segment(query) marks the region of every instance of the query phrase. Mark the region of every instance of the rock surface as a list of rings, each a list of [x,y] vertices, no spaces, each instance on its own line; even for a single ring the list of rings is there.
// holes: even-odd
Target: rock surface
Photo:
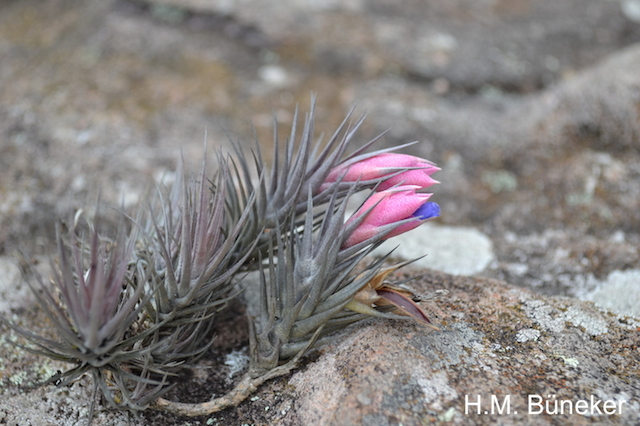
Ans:
[[[436,422],[460,424],[591,424],[632,424],[640,415],[640,395],[639,320],[596,308],[590,303],[568,298],[541,296],[496,280],[456,276],[422,270],[425,275],[411,284],[418,294],[447,289],[448,294],[423,305],[442,330],[430,331],[413,322],[369,320],[345,330],[335,341],[314,354],[293,375],[269,382],[235,410],[228,409],[215,415],[187,419],[154,412],[126,414],[99,410],[94,425],[116,425],[130,421],[142,425],[205,425],[248,424],[415,425]],[[91,390],[90,380],[84,378],[69,388],[41,388],[28,392],[18,392],[16,385],[24,385],[60,367],[50,362],[20,352],[3,340],[3,353],[11,354],[13,363],[3,365],[6,381],[0,406],[6,424],[76,424],[87,416]],[[539,413],[541,406],[527,403],[531,395],[533,402],[569,400],[574,404],[581,400],[601,400],[597,408],[578,414],[564,406],[564,413]],[[231,367],[222,363],[215,368],[228,372]],[[481,414],[473,403],[481,400]],[[175,397],[184,399],[187,394],[176,392]],[[16,410],[20,406],[30,406],[29,410]],[[605,401],[612,401],[603,413]],[[190,378],[197,383],[203,378]]]
[[[155,0],[144,1],[4,0],[0,27],[0,312],[28,326],[50,333],[19,275],[16,250],[45,254],[56,222],[81,209],[93,211],[99,192],[104,203],[132,207],[155,182],[170,178],[181,150],[188,164],[199,164],[205,131],[209,145],[227,147],[228,135],[252,143],[254,130],[267,149],[271,143],[273,114],[288,129],[296,103],[305,111],[312,91],[318,93],[316,130],[331,133],[355,101],[368,116],[359,138],[362,142],[391,127],[379,145],[390,146],[419,139],[408,151],[434,160],[442,169],[433,199],[442,206],[442,218],[403,240],[396,256],[428,255],[420,267],[473,276],[453,276],[422,269],[426,276],[413,284],[422,293],[448,288],[450,294],[430,302],[444,331],[428,332],[413,324],[373,320],[348,330],[334,344],[309,357],[299,371],[263,386],[253,400],[209,418],[189,420],[193,424],[422,424],[430,422],[525,424],[630,424],[639,417],[640,199],[640,8],[635,0],[492,1],[287,1]],[[67,388],[21,389],[63,367],[10,346],[11,332],[0,328],[0,424],[78,424],[87,416],[92,388],[88,377]],[[591,398],[628,402],[620,415],[526,415],[525,397],[533,394],[577,401]],[[180,389],[203,400],[216,390],[208,378],[218,371],[226,378],[225,354],[241,352],[246,343],[223,327],[219,330],[221,345],[211,356],[209,375],[197,373]],[[151,413],[116,413],[99,408],[95,424],[183,424],[188,420]],[[464,396],[482,395],[483,402],[511,394],[512,415],[464,415]]]
[[[440,287],[451,292],[437,304],[445,313],[440,332],[426,333],[418,326],[389,322],[382,324],[373,320],[351,332],[342,340],[326,350],[320,359],[294,375],[289,382],[296,387],[298,424],[336,424],[355,425],[422,424],[451,422],[457,424],[581,424],[596,420],[600,424],[624,424],[635,421],[638,415],[638,382],[628,380],[638,374],[637,341],[636,337],[638,321],[595,309],[591,304],[560,298],[543,298],[497,281],[473,279],[430,273],[422,281],[420,289]],[[621,415],[607,416],[594,413],[590,416],[570,415],[535,415],[538,406],[528,407],[528,395],[541,395],[543,399],[589,400],[592,395],[601,400],[625,401]],[[492,394],[502,403],[509,397],[510,413],[492,411]],[[482,403],[480,415],[472,403],[480,399]]]

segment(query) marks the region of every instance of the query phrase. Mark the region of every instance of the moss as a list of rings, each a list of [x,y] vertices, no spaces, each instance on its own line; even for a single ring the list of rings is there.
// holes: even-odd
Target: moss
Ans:
[[[9,377],[9,381],[14,385],[18,386],[22,385],[27,378],[27,371],[23,370]]]

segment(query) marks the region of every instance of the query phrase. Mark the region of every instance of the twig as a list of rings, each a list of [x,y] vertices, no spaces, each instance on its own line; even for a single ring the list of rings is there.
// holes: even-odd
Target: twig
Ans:
[[[271,379],[288,374],[296,367],[300,357],[295,357],[285,364],[277,367],[258,377],[252,377],[250,373],[245,374],[242,380],[229,392],[221,397],[213,399],[207,402],[194,404],[174,402],[159,397],[150,408],[190,417],[208,415],[230,407],[234,407],[240,404],[262,384]]]
[[[323,323],[315,332],[311,338],[303,348],[291,359],[286,363],[282,365],[271,369],[258,377],[254,377],[251,370],[246,373],[238,384],[229,392],[221,397],[203,403],[193,404],[175,402],[167,400],[163,398],[158,398],[149,408],[191,417],[213,414],[226,408],[238,406],[241,403],[261,385],[267,381],[290,373],[295,368],[306,351],[311,348],[318,338],[324,326]]]

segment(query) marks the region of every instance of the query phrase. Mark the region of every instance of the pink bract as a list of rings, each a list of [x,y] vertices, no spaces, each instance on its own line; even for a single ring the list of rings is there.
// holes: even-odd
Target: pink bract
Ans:
[[[391,153],[383,153],[352,163],[348,162],[338,166],[329,173],[320,190],[324,190],[339,179],[343,182],[367,181],[378,180],[383,181],[377,186],[376,191],[383,191],[397,185],[414,185],[424,189],[438,182],[429,176],[440,169],[430,162],[421,158],[412,155]]]
[[[346,240],[342,247],[349,247],[373,237],[381,232],[380,227],[412,218],[421,207],[426,204],[431,195],[426,193],[415,193],[420,187],[416,185],[405,185],[372,194],[352,217],[347,222],[346,226],[366,214],[366,218],[361,222]],[[401,234],[417,227],[426,220],[415,216],[415,220],[400,225],[383,237],[388,238]]]

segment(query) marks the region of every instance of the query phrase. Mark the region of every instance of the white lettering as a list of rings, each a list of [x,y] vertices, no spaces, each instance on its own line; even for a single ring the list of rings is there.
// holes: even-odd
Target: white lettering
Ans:
[[[498,402],[498,397],[495,395],[491,395],[491,414],[495,414],[496,412],[501,415],[507,410],[505,414],[510,414],[510,395],[506,395],[503,400],[502,407]]]
[[[575,405],[575,409],[576,413],[581,415],[585,415],[589,414],[588,409],[588,402],[585,400],[578,400]]]
[[[573,414],[573,404],[571,400],[561,400],[560,403],[560,414]],[[569,406],[568,407],[568,412],[565,412],[565,405]]]
[[[611,400],[606,400],[608,401],[604,401],[603,408],[604,413],[607,414],[614,414],[616,409],[616,405],[615,401]]]
[[[558,414],[557,409],[558,409],[557,402],[555,399],[556,395],[555,394],[553,395],[549,395],[546,397],[550,398],[546,400],[545,403],[546,410],[546,414],[553,415],[554,415]],[[553,399],[553,407],[554,407],[553,411],[551,410],[550,405],[550,399]]]
[[[544,408],[542,402],[541,404],[542,398],[540,395],[528,395],[528,413],[531,414],[540,414],[542,413]],[[532,411],[532,409],[534,405],[540,408],[538,410],[537,412]],[[537,402],[534,402],[534,398],[537,399]]]
[[[628,401],[624,400],[620,400],[619,403],[618,414],[622,414],[622,404],[626,403]]]
[[[477,402],[469,402],[469,400],[468,395],[465,395],[465,415],[469,415],[469,406],[476,406],[478,416],[479,415],[481,414],[481,397],[479,394],[477,397]]]
[[[539,395],[528,395],[528,413],[534,415],[540,414],[555,415],[570,415],[574,413],[585,416],[596,416],[616,414],[622,414],[622,405],[628,401],[605,400],[599,399],[593,395],[590,395],[589,399],[583,399],[575,401],[564,399],[558,400],[556,394],[549,394],[546,399]],[[510,402],[507,396],[503,402],[502,408],[498,403],[498,399],[494,396],[492,399],[492,413],[496,411],[499,414],[503,414],[506,407],[506,414],[510,414]]]
[[[590,413],[591,415],[596,414],[596,412],[601,415],[603,413],[602,412],[599,407],[599,404],[603,401],[599,399],[598,398],[597,403],[593,395],[592,394],[590,398],[591,404],[591,408]]]

